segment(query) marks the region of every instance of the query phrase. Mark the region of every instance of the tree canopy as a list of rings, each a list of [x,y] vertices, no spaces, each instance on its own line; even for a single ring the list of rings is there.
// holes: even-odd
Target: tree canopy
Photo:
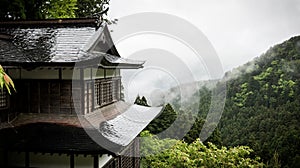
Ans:
[[[297,36],[273,47],[259,57],[225,74],[225,78],[219,82],[226,82],[226,103],[218,127],[212,135],[207,141],[217,143],[221,139],[221,146],[232,147],[243,145],[248,146],[255,151],[253,153],[261,157],[262,161],[270,167],[300,167],[300,103],[300,36]],[[193,126],[184,139],[188,143],[193,142],[198,136],[204,122],[201,118],[205,117],[210,108],[211,92],[218,92],[218,84],[215,87],[208,89],[204,87],[199,90],[200,96],[200,106],[192,107],[194,101],[199,99],[199,95],[193,97],[185,104],[193,109],[198,110],[200,118],[196,120]],[[187,110],[182,113],[188,113]]]
[[[21,19],[26,20],[24,19],[31,20],[39,19],[60,18],[67,18],[86,17],[90,17],[98,15],[106,15],[108,10],[109,0],[0,0],[0,20],[14,20]]]
[[[144,157],[142,158],[141,165],[142,168],[186,168],[201,167],[205,168],[216,167],[226,168],[239,167],[254,167],[258,168],[260,167],[264,167],[264,165],[259,158],[252,155],[253,150],[246,146],[242,146],[230,148],[223,147],[219,148],[212,143],[208,143],[208,145],[204,145],[199,139],[195,140],[194,142],[189,144],[183,141],[171,139],[160,139],[152,135],[147,131],[141,133],[141,136],[144,137],[141,142],[141,151]]]

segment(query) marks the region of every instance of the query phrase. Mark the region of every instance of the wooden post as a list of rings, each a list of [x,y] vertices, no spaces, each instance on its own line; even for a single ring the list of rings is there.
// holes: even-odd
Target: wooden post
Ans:
[[[30,153],[29,152],[25,152],[25,167],[28,168],[30,167]]]
[[[85,113],[84,114],[85,110],[85,91],[84,76],[84,69],[82,68],[80,68],[80,78],[81,94],[81,114],[84,115]]]
[[[93,112],[95,109],[95,80],[92,80],[91,85],[92,94],[91,92],[92,96],[92,108],[91,108]]]
[[[74,154],[70,154],[70,168],[74,168],[75,167],[75,163]]]
[[[31,114],[30,100],[31,100],[30,97],[30,90],[31,92],[30,86],[30,82],[28,82],[27,95],[27,101],[28,109],[27,109],[29,114],[30,112]]]
[[[87,89],[86,102],[86,107],[87,113],[91,112],[89,111],[89,107],[90,103],[89,104],[90,99],[89,96],[90,96],[89,92],[90,86],[89,88],[90,83],[91,82],[87,83]]]
[[[8,151],[4,149],[3,152],[3,161],[4,161],[3,165],[4,167],[8,167]]]
[[[38,83],[38,105],[37,103],[38,109],[38,113],[41,113],[41,98],[40,85],[40,80]]]
[[[61,82],[62,78],[62,68],[59,68],[59,79]]]
[[[94,155],[94,168],[99,168],[99,159],[98,155]]]

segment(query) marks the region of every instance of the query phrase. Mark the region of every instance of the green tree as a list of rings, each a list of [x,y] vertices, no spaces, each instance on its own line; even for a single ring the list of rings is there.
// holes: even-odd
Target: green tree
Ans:
[[[149,106],[145,97],[143,95],[141,99],[139,95],[138,95],[135,100],[134,103],[135,104],[149,107]]]
[[[75,18],[76,16],[77,4],[77,0],[48,0],[42,5],[42,9],[41,12],[44,18],[48,19],[49,18]]]
[[[108,8],[110,0],[77,0],[77,5],[78,9],[76,11],[76,17],[90,17],[96,15],[107,15]]]
[[[159,116],[152,121],[151,122],[145,129],[145,130],[149,130],[151,134],[157,134],[165,130],[171,126],[176,119],[177,117],[177,113],[170,104],[166,104],[163,109]],[[177,127],[177,130],[173,130],[180,132],[179,127]],[[171,130],[170,134],[174,135]],[[165,135],[168,137],[171,135]]]
[[[240,167],[264,167],[264,164],[260,162],[260,158],[251,156],[253,150],[246,146],[242,146],[231,148],[222,147],[218,149],[214,144],[210,143],[206,146],[198,139],[190,144],[178,140],[166,139],[161,140],[154,136],[150,136],[148,132],[145,134],[141,134],[143,137],[141,143],[142,151],[146,151],[146,155],[150,151],[155,151],[155,154],[151,153],[142,158],[141,167],[146,168],[178,168],[207,167],[219,167],[223,168]],[[147,140],[143,141],[145,139]]]
[[[6,74],[2,66],[0,64],[0,88],[3,92],[4,85],[7,90],[9,94],[11,94],[10,87],[14,89],[15,92],[15,87],[13,82],[10,77]]]
[[[32,20],[37,19],[58,18],[64,18],[87,17],[102,17],[107,14],[109,2],[109,0],[0,0],[0,20],[14,20],[23,19]]]

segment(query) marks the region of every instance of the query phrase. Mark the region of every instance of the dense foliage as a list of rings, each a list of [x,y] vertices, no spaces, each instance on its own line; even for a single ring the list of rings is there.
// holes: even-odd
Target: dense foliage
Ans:
[[[271,165],[278,159],[283,167],[300,167],[300,89],[300,37],[294,37],[287,41],[273,47],[260,57],[235,70],[231,73],[227,73],[227,100],[222,119],[219,126],[221,131],[223,144],[230,146],[243,145],[249,145],[263,160]],[[233,75],[239,71],[239,76]]]
[[[178,111],[178,117],[183,114],[195,116],[195,111],[197,111],[196,119],[190,130],[183,139],[185,142],[192,143],[199,135],[202,130],[203,124],[210,108],[211,102],[212,92],[216,93],[223,84],[221,82],[226,82],[227,89],[226,102],[224,110],[218,127],[205,143],[212,142],[219,147],[223,146],[232,147],[243,145],[251,147],[256,155],[260,156],[265,163],[270,167],[300,167],[300,83],[300,36],[293,38],[271,48],[264,54],[250,62],[231,71],[226,73],[224,78],[213,87],[203,87],[194,94],[185,105],[183,112],[178,96],[172,99],[172,104],[175,111]],[[193,120],[187,119],[183,125]]]
[[[163,109],[159,116],[152,121],[146,128],[146,130],[149,130],[152,134],[156,134],[160,133],[170,127],[176,119],[177,118],[177,114],[174,110],[170,104],[166,104]],[[171,135],[167,135],[165,136],[169,136]],[[178,129],[177,131],[179,131]]]
[[[141,99],[139,95],[138,95],[135,100],[134,103],[135,104],[149,107],[148,103],[145,97],[143,95]]]
[[[65,18],[86,17],[91,17],[97,15],[101,16],[106,15],[108,10],[109,0],[0,0],[0,20],[8,20],[25,19],[29,19],[31,20],[36,19],[59,18]]]
[[[252,151],[249,147],[243,146],[236,147],[232,148],[225,148],[227,147],[217,148],[213,143],[208,143],[208,145],[205,145],[198,139],[192,143],[189,144],[183,141],[171,139],[167,139],[161,140],[147,132],[143,132],[140,136],[149,138],[141,140],[141,146],[142,154],[146,154],[146,156],[142,158],[141,167],[166,168],[172,167],[175,168],[184,168],[201,167],[205,168],[216,167],[226,168],[237,167],[264,167],[264,164],[259,161],[259,158],[251,156]]]

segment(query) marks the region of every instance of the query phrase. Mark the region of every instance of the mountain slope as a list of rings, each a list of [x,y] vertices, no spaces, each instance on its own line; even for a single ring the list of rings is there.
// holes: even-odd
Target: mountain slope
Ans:
[[[255,150],[262,159],[272,165],[279,162],[284,167],[300,167],[300,74],[300,36],[296,36],[286,41],[269,49],[265,54],[225,75],[227,83],[227,98],[225,107],[221,121],[219,125],[221,132],[223,144],[229,146],[248,145]]]

